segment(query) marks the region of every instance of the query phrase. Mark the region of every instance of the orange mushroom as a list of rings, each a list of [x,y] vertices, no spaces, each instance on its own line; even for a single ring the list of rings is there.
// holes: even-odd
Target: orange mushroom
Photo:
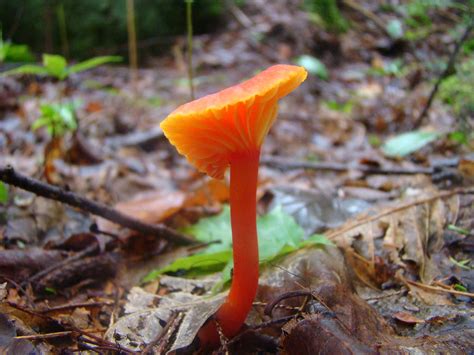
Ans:
[[[226,300],[216,313],[201,329],[198,334],[202,348],[218,345],[219,339],[215,322],[218,322],[225,336],[232,337],[239,332],[252,306],[258,285],[258,269],[259,265],[256,220],[256,194],[260,148],[277,115],[278,100],[291,92],[305,80],[307,73],[304,68],[290,65],[275,65],[242,83],[183,105],[171,113],[161,124],[164,134],[182,155],[199,170],[217,179],[222,179],[226,170],[230,165],[230,198],[234,267],[231,288]]]

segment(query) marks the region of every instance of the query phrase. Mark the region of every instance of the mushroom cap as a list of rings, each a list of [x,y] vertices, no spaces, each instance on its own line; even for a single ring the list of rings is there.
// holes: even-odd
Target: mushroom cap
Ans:
[[[239,84],[180,106],[164,119],[160,126],[168,139],[189,162],[199,170],[215,178],[223,178],[225,171],[230,163],[231,156],[236,153],[248,152],[259,150],[262,143],[276,117],[278,108],[278,100],[288,94],[296,88],[306,79],[307,73],[303,67],[289,65],[275,65],[257,74],[252,78]]]

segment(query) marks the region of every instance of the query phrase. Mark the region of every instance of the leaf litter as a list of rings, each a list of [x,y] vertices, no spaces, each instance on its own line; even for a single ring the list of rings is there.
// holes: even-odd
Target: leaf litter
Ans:
[[[436,100],[421,130],[407,141],[403,136],[424,104],[434,72],[414,58],[421,54],[424,64],[449,54],[449,45],[439,46],[441,36],[448,45],[455,40],[446,32],[453,27],[448,17],[438,18],[438,29],[415,49],[388,38],[361,11],[343,11],[356,26],[337,36],[314,25],[296,1],[285,4],[254,1],[242,7],[250,20],[247,28],[233,18],[223,33],[196,37],[197,90],[201,96],[245,78],[273,62],[289,62],[306,55],[317,60],[318,74],[310,77],[301,89],[282,103],[280,116],[263,147],[263,154],[290,158],[295,161],[336,162],[348,167],[342,171],[261,167],[259,203],[262,228],[264,265],[258,295],[245,332],[226,345],[233,352],[275,351],[314,353],[323,348],[329,351],[391,352],[396,351],[466,351],[472,347],[472,229],[472,158],[468,156],[469,146],[453,144],[448,133],[458,120],[449,107]],[[0,129],[0,165],[10,164],[27,175],[40,177],[44,169],[40,163],[48,141],[45,132],[29,130],[38,115],[41,101],[55,101],[65,93],[84,102],[77,110],[80,136],[68,136],[48,164],[53,182],[152,223],[161,222],[199,237],[203,245],[173,248],[169,243],[112,226],[69,207],[47,202],[8,186],[7,204],[0,204],[1,274],[1,350],[17,352],[90,349],[127,352],[145,350],[158,352],[189,347],[199,326],[218,306],[222,296],[215,287],[230,279],[229,224],[221,220],[228,214],[226,183],[215,183],[195,172],[170,147],[157,127],[159,119],[189,98],[178,56],[183,49],[177,43],[174,56],[155,59],[161,70],[141,69],[136,86],[130,85],[126,68],[100,68],[91,73],[74,74],[66,84],[21,78],[2,78]],[[369,175],[357,169],[358,164],[380,168],[435,169],[440,175]],[[392,35],[399,34],[395,17],[367,2],[365,9],[390,22]],[[202,279],[183,278],[185,270],[212,274]],[[383,153],[389,137],[406,140]],[[339,248],[327,245],[321,237],[307,238],[314,233],[322,233]],[[153,270],[159,270],[159,279],[140,282]],[[420,141],[419,132],[438,132]],[[268,304],[276,304],[270,313],[264,311]]]

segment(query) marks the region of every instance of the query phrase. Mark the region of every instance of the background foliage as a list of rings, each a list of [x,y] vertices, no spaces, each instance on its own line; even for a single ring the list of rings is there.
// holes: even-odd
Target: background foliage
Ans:
[[[59,9],[62,4],[64,11],[67,37],[70,48],[70,56],[79,59],[85,58],[104,53],[119,53],[126,54],[127,44],[126,4],[124,0],[22,0],[18,1],[0,0],[0,22],[2,26],[4,37],[16,43],[26,43],[36,52],[56,53],[61,52]],[[157,0],[135,0],[135,7],[137,34],[138,40],[145,40],[144,45],[155,46],[156,50],[173,43],[175,35],[182,34],[186,32],[185,13],[185,1]],[[200,33],[218,29],[223,11],[224,2],[212,0],[194,0],[192,5],[200,11],[193,11],[194,33]]]

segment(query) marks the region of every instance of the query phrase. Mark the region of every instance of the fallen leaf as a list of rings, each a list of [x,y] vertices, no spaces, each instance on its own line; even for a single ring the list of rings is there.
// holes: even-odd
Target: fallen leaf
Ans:
[[[392,315],[393,318],[401,322],[408,324],[413,324],[424,323],[424,320],[418,318],[409,313],[405,312],[397,312]]]
[[[187,195],[180,191],[152,191],[140,194],[128,201],[116,203],[115,207],[117,210],[125,214],[145,222],[153,224],[161,222],[175,213],[182,207]],[[97,223],[100,230],[109,231],[115,231],[118,227],[113,223],[105,219],[99,218]]]
[[[403,157],[408,155],[422,148],[426,145],[439,138],[442,135],[438,132],[418,131],[411,132],[407,132],[391,138],[385,142],[382,146],[382,150],[384,154],[390,157]]]

